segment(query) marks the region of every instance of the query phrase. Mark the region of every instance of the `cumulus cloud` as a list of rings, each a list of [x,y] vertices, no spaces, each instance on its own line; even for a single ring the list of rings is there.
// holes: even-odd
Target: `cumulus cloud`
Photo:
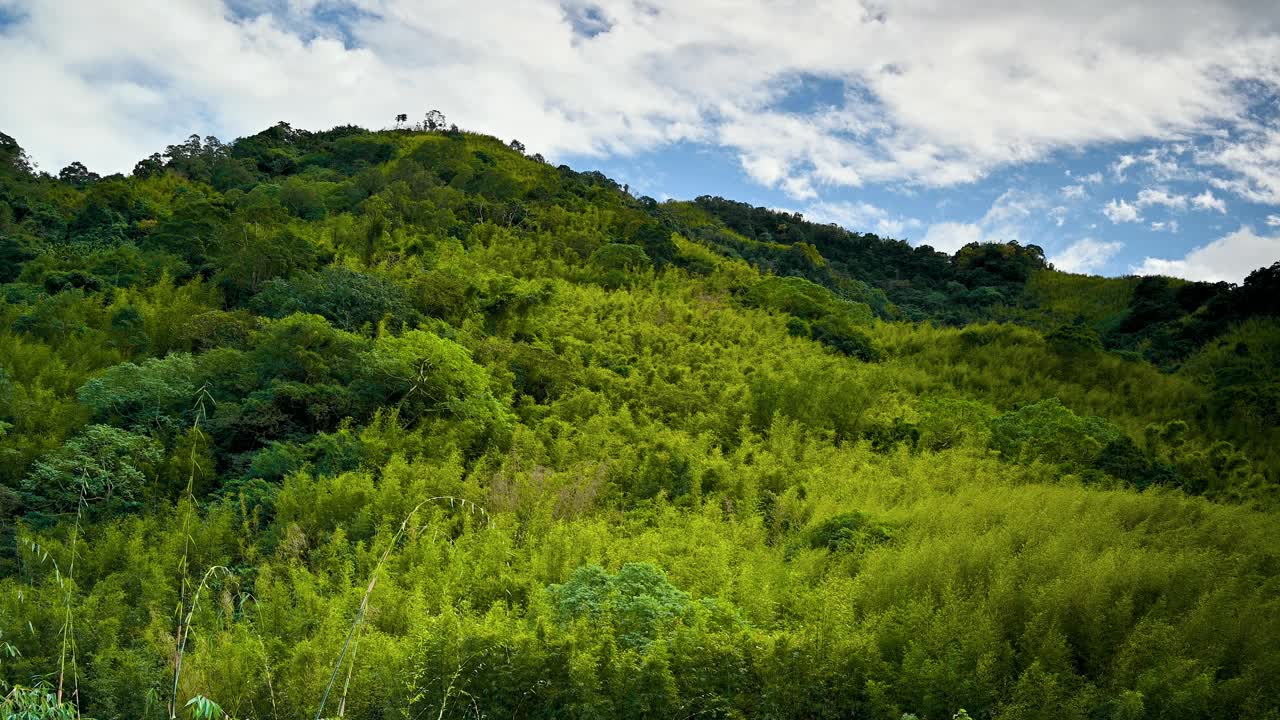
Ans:
[[[1141,169],[1141,174],[1157,181],[1166,181],[1189,178],[1194,174],[1180,164],[1178,157],[1188,151],[1187,145],[1179,143],[1152,147],[1139,154],[1121,154],[1111,166],[1112,173],[1116,180],[1124,181],[1130,168]]]
[[[1138,206],[1131,204],[1122,199],[1113,199],[1103,207],[1102,213],[1114,224],[1129,222],[1139,222],[1143,219],[1140,213]]]
[[[1221,213],[1226,213],[1226,206],[1224,201],[1216,196],[1206,188],[1203,192],[1191,199],[1193,206],[1201,210],[1215,210]]]
[[[1201,150],[1197,159],[1201,164],[1212,166],[1227,173],[1227,177],[1214,177],[1209,180],[1213,186],[1252,202],[1280,206],[1280,126],[1273,115],[1270,125],[1249,124],[1234,134],[1216,139],[1209,147]],[[1280,67],[1272,70],[1280,76]],[[1280,84],[1273,76],[1272,84]]]
[[[193,131],[236,137],[283,119],[308,128],[355,122],[379,128],[401,111],[416,116],[436,106],[461,125],[520,140],[547,155],[625,155],[683,140],[718,144],[740,155],[751,177],[802,198],[833,188],[888,181],[940,186],[971,182],[1001,168],[1091,144],[1174,138],[1243,120],[1250,101],[1241,83],[1274,75],[1279,9],[1258,0],[1226,0],[1207,7],[1198,0],[1148,0],[1119,7],[1103,0],[1029,5],[1011,0],[939,4],[931,0],[904,0],[871,13],[855,2],[734,3],[732,9],[712,0],[535,0],[519,3],[479,0],[237,1],[232,8],[207,0],[107,4],[94,0],[6,0],[18,20],[0,32],[1,125],[49,168],[78,158],[99,171],[128,170],[138,158]],[[1257,131],[1215,148],[1201,160],[1232,166],[1233,192],[1276,195],[1275,163],[1245,157],[1276,142]],[[783,102],[807,76],[844,89],[820,107],[791,108]]]
[[[1111,166],[1112,173],[1117,180],[1124,180],[1127,169],[1137,163],[1137,159],[1134,155],[1128,154],[1121,154]]]
[[[1179,230],[1179,222],[1176,220],[1171,220],[1169,221],[1154,221],[1150,223],[1150,229],[1157,232],[1167,230],[1171,233],[1176,234]]]
[[[1123,243],[1117,242],[1106,242],[1089,238],[1085,238],[1071,244],[1056,254],[1047,259],[1057,269],[1065,272],[1086,274],[1098,271],[1124,247]]]
[[[990,207],[977,222],[945,221],[931,224],[919,244],[927,245],[946,252],[953,252],[971,242],[1004,242],[1015,240],[1026,243],[1033,241],[1027,237],[1030,222],[1048,207],[1048,199],[1037,193],[1011,187],[995,199]],[[1048,212],[1053,217],[1054,209]]]
[[[1280,259],[1280,236],[1258,235],[1251,227],[1243,226],[1234,232],[1193,249],[1181,258],[1173,259],[1146,257],[1142,263],[1132,268],[1134,273],[1142,275],[1165,275],[1194,280],[1240,282],[1252,271],[1260,267],[1268,266]]]
[[[1149,148],[1141,155],[1139,159],[1149,176],[1158,181],[1167,181],[1187,178],[1190,171],[1183,168],[1178,159],[1186,150],[1186,146],[1179,144],[1173,144]]]
[[[931,224],[920,244],[929,246],[944,252],[953,253],[969,243],[986,241],[986,236],[982,228],[978,224],[953,222],[944,222]]]
[[[1047,199],[1037,193],[1017,188],[1010,188],[996,198],[984,216],[982,222],[984,226],[998,230],[1011,231],[1016,230],[1024,220],[1034,215],[1036,211],[1045,208],[1048,204]]]
[[[808,220],[825,223],[829,222],[838,224],[854,232],[870,232],[888,237],[901,238],[906,230],[920,228],[923,224],[917,219],[893,215],[884,209],[865,202],[820,202],[808,206],[804,213]]]
[[[1083,184],[1075,184],[1061,187],[1059,192],[1063,198],[1070,200],[1076,200],[1085,198],[1087,194]]]
[[[1280,215],[1272,214],[1268,214],[1265,221],[1268,227],[1280,227]]]
[[[1160,205],[1173,210],[1181,210],[1186,208],[1188,200],[1186,196],[1178,194],[1173,194],[1162,188],[1148,188],[1140,189],[1136,199],[1136,207],[1146,207]]]
[[[801,176],[792,176],[784,179],[781,183],[781,189],[788,195],[793,198],[800,200],[807,200],[816,198],[818,194],[809,178]]]

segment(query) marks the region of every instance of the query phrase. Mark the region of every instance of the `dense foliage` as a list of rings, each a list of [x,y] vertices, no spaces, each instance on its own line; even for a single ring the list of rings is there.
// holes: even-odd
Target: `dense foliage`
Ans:
[[[230,144],[196,136],[139,162],[131,176],[100,177],[78,163],[53,176],[37,173],[15,140],[0,134],[0,548],[0,674],[3,717],[167,718],[670,717],[779,718],[1277,718],[1280,709],[1280,264],[1255,272],[1239,287],[1150,278],[1087,278],[1054,272],[1034,245],[969,245],[954,256],[716,198],[664,203],[634,197],[603,175],[550,166],[518,145],[456,130],[435,112],[414,130],[305,132],[283,123]]]

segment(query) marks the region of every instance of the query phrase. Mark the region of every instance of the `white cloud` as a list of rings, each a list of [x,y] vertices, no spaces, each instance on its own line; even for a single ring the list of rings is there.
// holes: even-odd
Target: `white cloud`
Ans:
[[[1203,210],[1215,210],[1221,213],[1226,213],[1226,206],[1223,200],[1214,196],[1210,190],[1206,189],[1201,193],[1190,200],[1195,208]]]
[[[883,236],[901,238],[906,230],[923,227],[923,223],[917,219],[891,215],[888,211],[871,204],[863,202],[820,202],[809,205],[804,212],[806,218],[812,221],[825,223],[833,222],[855,232],[871,232]]]
[[[983,226],[1004,231],[1014,231],[1020,223],[1048,205],[1047,199],[1036,193],[1015,188],[1010,188],[1000,195],[992,204],[982,219]]]
[[[920,241],[919,245],[927,245],[944,252],[953,253],[969,243],[986,241],[985,233],[979,225],[970,223],[948,222],[942,222],[930,225],[924,238]]]
[[[1102,172],[1094,172],[1080,177],[1080,180],[1086,184],[1100,184],[1103,180]]]
[[[1151,177],[1159,181],[1166,181],[1186,178],[1186,173],[1176,158],[1186,150],[1180,145],[1174,145],[1148,148],[1139,159]]]
[[[1117,242],[1106,242],[1088,238],[1084,238],[1070,245],[1047,260],[1058,270],[1071,273],[1091,273],[1099,270],[1124,247],[1123,243]]]
[[[1185,195],[1173,194],[1162,188],[1152,188],[1148,187],[1140,190],[1136,199],[1136,207],[1147,207],[1155,205],[1159,205],[1176,210],[1186,209],[1188,200]]]
[[[1188,178],[1189,172],[1182,167],[1176,157],[1186,152],[1186,147],[1180,144],[1150,147],[1141,154],[1121,154],[1111,166],[1111,171],[1117,181],[1124,181],[1129,168],[1141,168],[1144,175],[1159,181],[1165,181]]]
[[[1176,220],[1171,220],[1169,221],[1154,221],[1150,223],[1150,229],[1157,232],[1167,230],[1174,235],[1179,232],[1179,222]]]
[[[1199,152],[1197,159],[1201,164],[1215,166],[1227,171],[1230,176],[1225,178],[1216,177],[1209,180],[1213,186],[1236,195],[1251,202],[1274,205],[1280,205],[1280,125],[1264,126],[1252,124],[1231,136],[1218,138],[1210,147]],[[1273,116],[1272,123],[1277,122]]]
[[[808,200],[816,198],[818,194],[813,188],[809,178],[801,176],[795,176],[786,178],[782,181],[781,186],[784,192],[791,197],[800,200]]]
[[[740,160],[743,170],[750,178],[763,185],[774,186],[785,178],[785,170],[781,163],[774,158],[762,156],[743,155]]]
[[[1114,224],[1125,222],[1139,222],[1143,220],[1137,206],[1130,204],[1122,199],[1113,199],[1104,206],[1102,213]]]
[[[946,252],[953,252],[971,242],[1006,242],[1014,239],[1027,244],[1028,223],[1048,207],[1048,200],[1040,194],[1011,187],[995,199],[990,207],[977,222],[964,222],[948,221],[931,224],[918,244],[927,245]]]
[[[1064,206],[1056,206],[1049,211],[1049,217],[1054,220],[1057,227],[1063,227],[1069,209]]]
[[[22,20],[0,33],[0,124],[50,169],[79,158],[98,171],[128,170],[137,159],[194,131],[230,137],[256,131],[282,119],[310,129],[350,122],[383,127],[397,113],[439,108],[460,125],[520,140],[547,156],[627,154],[683,140],[716,143],[740,155],[750,176],[804,198],[827,187],[891,181],[943,186],[973,181],[995,170],[1093,144],[1176,138],[1217,126],[1242,124],[1249,101],[1240,81],[1275,78],[1280,9],[1256,0],[1222,0],[1208,14],[1200,0],[1144,0],[1119,6],[1102,0],[1033,5],[1007,0],[940,4],[933,0],[903,0],[869,15],[859,4],[810,1],[780,3],[701,0],[599,0],[593,13],[576,1],[568,12],[555,0],[513,3],[496,0],[351,0],[345,36],[314,18],[349,6],[308,0],[254,3],[274,12],[239,20],[220,3],[203,0],[104,3],[99,0],[7,0]],[[1233,168],[1234,192],[1280,193],[1275,161],[1248,159],[1246,152],[1274,145],[1265,133],[1236,138],[1203,158]],[[796,112],[777,109],[802,76],[843,82],[846,95]]]
[[[1266,222],[1267,226],[1272,227],[1280,227],[1280,215],[1273,214],[1269,214],[1266,218]]]
[[[1194,248],[1180,259],[1145,258],[1142,264],[1132,267],[1134,273],[1144,275],[1166,275],[1194,280],[1239,282],[1252,271],[1280,260],[1280,236],[1260,236],[1247,226],[1242,226],[1236,231],[1205,245]]]
[[[1063,186],[1059,191],[1062,197],[1069,200],[1084,199],[1087,195],[1084,186],[1080,184]]]
[[[1137,163],[1137,158],[1130,154],[1122,154],[1111,166],[1112,173],[1117,180],[1124,180],[1127,169]]]

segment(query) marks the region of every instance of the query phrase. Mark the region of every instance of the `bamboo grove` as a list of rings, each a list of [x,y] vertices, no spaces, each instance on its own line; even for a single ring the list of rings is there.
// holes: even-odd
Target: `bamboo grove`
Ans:
[[[1239,285],[1060,274],[1033,244],[971,245],[952,255],[713,197],[657,203],[596,174],[552,166],[519,145],[449,127],[435,117],[415,129],[302,131],[283,123],[230,144],[198,136],[141,161],[130,176],[100,177],[76,163],[53,176],[35,171],[14,139],[0,135],[0,661],[4,718],[202,718],[1280,718],[1280,265],[1260,269]]]

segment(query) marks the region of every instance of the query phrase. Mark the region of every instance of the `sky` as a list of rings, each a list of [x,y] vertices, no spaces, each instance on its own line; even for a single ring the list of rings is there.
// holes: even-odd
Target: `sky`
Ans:
[[[434,108],[465,129],[517,140],[554,162],[603,171],[639,195],[684,199],[709,194],[800,213],[807,218],[953,251],[968,242],[1016,240],[1040,245],[1057,269],[1103,275],[1162,274],[1201,280],[1240,282],[1252,269],[1280,261],[1280,4],[1270,0],[1083,0],[1031,3],[1020,0],[519,0],[0,0],[0,130],[14,137],[46,172],[79,160],[98,173],[128,172],[138,160],[194,133],[230,140],[283,121],[312,130],[347,124],[387,128],[400,112],[416,120]]]

